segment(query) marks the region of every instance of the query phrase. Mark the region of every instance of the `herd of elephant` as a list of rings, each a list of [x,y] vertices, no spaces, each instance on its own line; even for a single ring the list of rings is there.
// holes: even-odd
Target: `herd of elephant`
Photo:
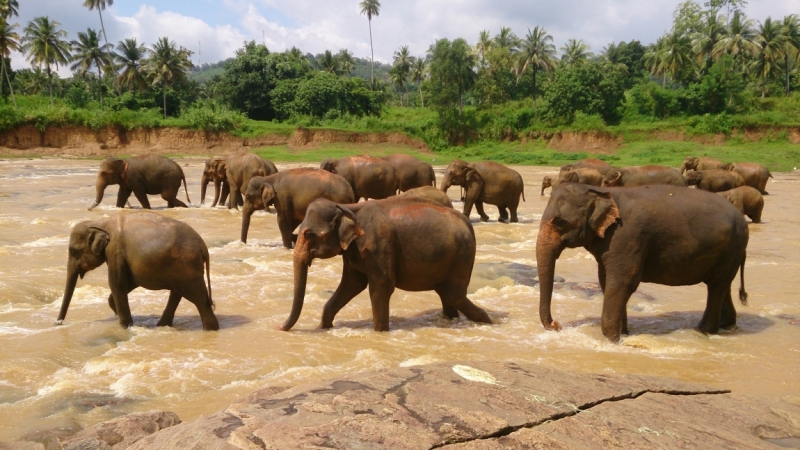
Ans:
[[[332,328],[335,315],[355,296],[369,287],[375,331],[389,330],[389,299],[396,288],[409,291],[435,291],[441,299],[443,314],[452,320],[461,314],[474,322],[493,323],[486,312],[466,297],[476,253],[475,233],[469,217],[474,205],[483,221],[488,220],[483,203],[497,205],[502,223],[518,222],[517,209],[525,187],[519,173],[499,163],[454,161],[447,167],[439,189],[431,165],[403,153],[380,158],[364,155],[324,161],[319,168],[298,168],[278,171],[274,164],[250,152],[207,159],[201,179],[201,203],[209,183],[214,182],[213,206],[242,207],[241,240],[246,243],[252,213],[274,206],[284,247],[293,249],[294,289],[291,313],[280,329],[289,331],[299,318],[304,301],[308,270],[313,260],[343,256],[342,280],[323,308],[320,329]],[[681,170],[657,166],[615,169],[602,161],[589,159],[564,166],[555,182],[546,177],[541,188],[555,187],[541,220],[536,250],[540,284],[540,318],[546,329],[561,329],[550,313],[555,262],[565,248],[583,247],[595,257],[604,298],[600,329],[613,342],[628,333],[626,303],[641,281],[672,285],[707,284],[707,306],[698,329],[709,334],[736,324],[730,289],[738,271],[741,275],[740,300],[745,303],[744,266],[749,229],[740,210],[750,208],[749,193],[735,194],[736,189],[753,185],[760,201],[770,171],[745,163],[725,164],[706,158],[687,158]],[[109,271],[109,304],[124,328],[133,325],[127,295],[136,287],[171,292],[158,326],[171,326],[179,302],[184,297],[197,307],[205,331],[219,329],[211,293],[209,252],[201,236],[186,223],[149,212],[133,212],[76,224],[70,236],[66,289],[57,323],[64,321],[78,278],[107,262]],[[176,196],[185,177],[178,163],[164,157],[153,155],[125,159],[105,158],[97,175],[95,208],[102,200],[107,185],[120,184],[116,207],[123,208],[132,192],[146,210],[150,208],[147,195],[160,194],[170,207],[186,207]],[[451,185],[462,186],[463,213],[455,211],[446,193]],[[734,178],[725,198],[705,191],[721,190],[725,174]],[[755,223],[760,216],[761,207],[750,216]],[[696,184],[699,189],[686,189],[687,184]]]

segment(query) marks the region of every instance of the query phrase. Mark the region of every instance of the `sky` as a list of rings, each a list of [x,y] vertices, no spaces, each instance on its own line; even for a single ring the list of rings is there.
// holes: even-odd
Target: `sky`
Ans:
[[[296,46],[306,53],[315,54],[347,48],[358,57],[370,57],[369,25],[366,17],[360,14],[359,0],[117,0],[102,13],[109,40],[113,45],[126,38],[134,37],[149,46],[163,35],[194,52],[193,63],[213,63],[233,56],[245,41],[264,42],[271,51],[280,51]],[[521,38],[534,26],[543,26],[554,38],[557,49],[571,38],[583,39],[595,53],[600,53],[608,43],[635,40],[650,44],[671,27],[672,14],[681,0],[381,0],[380,15],[371,19],[376,61],[389,62],[401,45],[408,45],[412,55],[423,56],[430,45],[440,38],[464,38],[471,44],[476,43],[480,30],[489,30],[493,37],[502,26],[510,27]],[[59,22],[70,40],[76,39],[76,34],[89,28],[100,29],[99,13],[83,7],[83,0],[20,0],[19,16],[11,19],[20,25],[19,33],[34,17],[47,16]],[[780,19],[789,14],[800,14],[800,0],[751,0],[744,10],[750,18],[762,21],[769,16]],[[12,66],[15,70],[31,67],[22,54],[13,54]],[[58,71],[63,77],[71,74],[66,67]]]

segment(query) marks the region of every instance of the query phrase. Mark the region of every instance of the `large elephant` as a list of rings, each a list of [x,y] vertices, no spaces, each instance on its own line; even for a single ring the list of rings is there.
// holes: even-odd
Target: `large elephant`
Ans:
[[[198,233],[185,223],[155,213],[139,211],[119,214],[105,219],[82,222],[74,226],[70,237],[66,287],[58,319],[58,324],[64,320],[79,277],[105,263],[108,265],[108,282],[111,293],[108,299],[108,304],[118,317],[121,326],[126,327],[133,325],[128,299],[128,294],[137,287],[153,290],[170,290],[170,295],[166,307],[157,326],[172,326],[174,314],[182,298],[186,298],[198,308],[204,330],[216,330],[220,327],[214,313],[211,293],[209,253],[205,243]]]
[[[725,191],[745,185],[744,179],[738,173],[719,169],[711,169],[699,171],[690,170],[685,173],[685,179],[688,185],[694,185],[699,189],[711,192],[720,192]]]
[[[326,160],[322,162],[320,168],[343,177],[352,187],[356,202],[362,198],[367,199],[383,199],[395,195],[397,191],[397,177],[394,167],[388,162],[382,159],[367,155],[346,157],[336,160]]]
[[[215,189],[214,201],[212,207],[216,206],[218,201],[223,202],[229,192],[232,200],[228,203],[228,208],[238,209],[243,203],[242,194],[246,189],[251,178],[258,176],[267,176],[278,172],[277,168],[271,161],[264,159],[253,153],[239,153],[222,158],[216,157],[207,159],[201,181],[201,203],[204,202],[206,190],[208,183],[213,181]],[[219,191],[222,185],[222,192]]]
[[[726,164],[720,167],[722,169],[737,173],[744,179],[745,185],[755,188],[763,195],[768,195],[768,193],[765,189],[769,178],[773,178],[768,168],[760,164],[744,162]]]
[[[404,192],[408,190],[424,186],[436,186],[436,180],[434,171],[431,165],[412,156],[405,154],[393,154],[380,158],[387,161],[394,167],[397,180],[397,187],[399,191]]]
[[[687,156],[684,160],[680,169],[681,174],[689,170],[699,171],[703,170],[720,169],[725,164],[716,158]]]
[[[423,187],[413,188],[398,195],[402,197],[420,198],[429,200],[446,207],[453,208],[450,198],[442,191],[432,186],[421,186]]]
[[[271,204],[276,207],[278,224],[284,246],[291,250],[294,239],[292,232],[301,222],[305,218],[306,210],[313,201],[319,198],[323,198],[340,203],[351,203],[356,200],[349,182],[342,177],[321,169],[309,168],[296,168],[287,170],[265,177],[255,177],[250,180],[246,190],[242,215],[241,241],[246,243],[252,214],[257,210],[267,209]]]
[[[461,311],[468,319],[478,322],[492,323],[487,313],[467,299],[467,290],[471,276],[476,250],[474,231],[468,219],[459,212],[424,199],[401,196],[388,199],[341,206],[326,199],[315,200],[309,207],[305,218],[298,229],[298,238],[294,253],[294,299],[290,315],[280,329],[287,331],[294,326],[302,310],[309,266],[315,258],[326,259],[341,254],[343,258],[343,271],[339,286],[324,307],[320,325],[321,329],[332,328],[335,314],[354,297],[368,287],[373,311],[373,326],[376,331],[387,331],[389,327],[389,300],[396,287],[408,291],[421,291],[434,290],[440,297],[445,317],[456,318]]]
[[[469,163],[459,159],[454,159],[446,169],[442,183],[441,190],[446,193],[450,185],[459,185],[465,189],[463,214],[469,217],[474,204],[482,220],[488,222],[489,218],[483,210],[483,203],[497,205],[500,215],[500,223],[518,222],[517,211],[521,195],[524,202],[524,185],[521,175],[516,171],[498,163],[489,161]]]
[[[168,207],[188,207],[176,197],[182,181],[186,192],[187,202],[191,203],[189,196],[183,171],[177,163],[167,158],[157,155],[148,155],[144,156],[136,156],[123,160],[108,156],[102,160],[96,181],[96,201],[87,209],[91,210],[100,204],[103,198],[105,188],[109,185],[120,184],[116,205],[119,209],[124,207],[132,192],[144,209],[151,209],[147,194],[153,195],[160,194],[162,198],[168,202]]]
[[[736,314],[731,297],[731,284],[741,269],[740,301],[745,304],[747,295],[744,289],[744,268],[749,232],[742,214],[721,196],[698,190],[662,185],[633,188],[598,188],[568,182],[555,189],[542,216],[536,247],[537,265],[540,283],[539,315],[545,328],[559,330],[561,325],[552,319],[550,307],[553,289],[555,262],[565,248],[583,247],[594,256],[598,264],[599,282],[604,295],[601,323],[602,333],[612,341],[618,341],[621,334],[628,334],[626,307],[628,300],[642,282],[676,286],[704,283],[708,286],[707,305],[698,329],[706,333],[717,333],[719,329],[733,327],[736,322]]]
[[[607,172],[602,182],[602,186],[607,187],[630,187],[650,185],[659,185],[664,184],[678,186],[687,186],[686,181],[678,170],[670,167],[657,165],[650,165],[646,166],[634,166],[622,168],[616,168]]]
[[[551,187],[555,188],[561,183],[570,182],[586,184],[596,186],[601,186],[604,177],[602,173],[593,168],[578,168],[560,172],[558,177],[554,182],[550,176],[545,176],[542,182],[541,195],[543,195],[546,188]]]
[[[566,164],[562,165],[560,170],[559,177],[564,173],[578,169],[593,169],[604,175],[610,170],[612,169],[612,166],[606,162],[595,158],[590,158],[581,160],[574,163]]]
[[[757,189],[750,186],[741,186],[736,188],[718,193],[732,203],[742,214],[747,216],[755,223],[761,222],[761,217],[764,205],[764,200],[762,195]]]

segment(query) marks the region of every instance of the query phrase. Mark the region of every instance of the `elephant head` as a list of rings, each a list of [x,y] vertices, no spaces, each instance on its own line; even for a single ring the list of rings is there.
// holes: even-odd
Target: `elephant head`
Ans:
[[[452,185],[456,185],[465,186],[467,173],[475,170],[471,164],[459,159],[454,159],[445,171],[442,183],[441,189],[444,193]]]
[[[681,167],[681,174],[688,170],[696,170],[700,161],[698,157],[687,156],[684,160]]]
[[[549,187],[553,186],[552,178],[550,176],[546,176],[544,177],[543,177],[541,189],[541,194],[539,195],[544,195],[544,190]]]
[[[219,199],[221,183],[226,180],[226,164],[224,158],[220,157],[214,157],[206,160],[201,180],[201,204],[204,203],[205,196],[208,183],[213,181],[215,189],[214,200],[215,205]]]
[[[555,188],[542,217],[536,245],[537,266],[540,283],[540,301],[539,308],[540,320],[546,329],[559,330],[561,325],[553,320],[550,307],[552,298],[555,264],[563,249],[585,246],[597,239],[605,238],[608,228],[617,222],[620,216],[617,204],[608,192],[604,192],[578,184],[566,183]]]
[[[619,170],[609,170],[603,179],[602,184],[603,187],[612,187],[619,186],[622,176],[622,172]]]
[[[99,205],[103,198],[105,188],[109,185],[119,184],[127,187],[127,175],[128,163],[122,160],[109,156],[101,162],[96,181],[96,199],[93,205],[87,209],[91,210]]]
[[[242,221],[241,238],[242,242],[246,243],[251,217],[254,212],[258,210],[265,210],[273,203],[276,196],[276,192],[272,184],[264,177],[253,177],[249,182],[246,190],[244,194],[244,203],[242,211]]]
[[[298,228],[298,238],[293,254],[294,276],[294,292],[292,309],[289,317],[280,328],[284,331],[288,331],[293,327],[300,315],[303,305],[307,279],[308,269],[314,258],[327,259],[338,255],[349,247],[351,243],[364,233],[351,210],[326,199],[316,199],[307,209],[305,218]]]
[[[74,227],[71,233],[69,245],[67,268],[67,277],[65,291],[58,319],[59,323],[64,320],[79,277],[82,279],[85,274],[106,262],[105,250],[110,238],[108,232],[101,227],[92,225],[92,222],[81,222]]]
[[[727,171],[735,171],[735,163],[725,163],[720,166],[720,169]]]
[[[559,182],[562,183],[579,183],[580,181],[580,177],[578,173],[579,172],[571,171],[566,173],[560,178]]]
[[[688,185],[690,186],[699,184],[703,177],[703,173],[698,171],[693,170],[689,170],[683,175]]]
[[[336,174],[336,166],[337,160],[326,159],[321,163],[320,168],[329,172]]]

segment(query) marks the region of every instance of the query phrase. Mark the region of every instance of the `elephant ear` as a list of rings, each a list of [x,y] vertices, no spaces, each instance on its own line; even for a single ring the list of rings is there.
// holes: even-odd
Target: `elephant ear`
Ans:
[[[336,173],[334,163],[332,160],[324,160],[321,164],[321,169],[325,170],[332,173]]]
[[[222,178],[226,178],[226,173],[227,167],[225,161],[221,159],[218,159],[214,161],[213,166],[214,171],[217,175],[218,177]]]
[[[352,211],[345,207],[338,205],[336,207],[341,214],[339,227],[338,227],[341,249],[346,250],[353,241],[364,234],[363,230],[357,222]]]
[[[96,227],[89,227],[88,245],[92,253],[95,255],[100,256],[104,251],[109,241],[109,235],[104,229]]]
[[[127,181],[127,176],[128,164],[126,161],[122,160],[119,160],[115,161],[116,170],[117,170],[119,175],[122,180]]]
[[[616,203],[609,192],[602,192],[592,189],[587,192],[595,195],[594,209],[589,219],[589,226],[600,238],[604,238],[606,230],[620,218],[619,211]]]
[[[276,192],[273,186],[268,183],[264,183],[261,190],[261,194],[262,200],[264,204],[264,207],[268,207],[275,197],[276,196]]]
[[[474,188],[482,188],[485,182],[479,172],[469,165],[465,175],[465,185],[467,189]]]
[[[576,172],[570,172],[566,174],[565,173],[564,180],[562,181],[566,182],[577,183],[580,181],[579,176]]]

